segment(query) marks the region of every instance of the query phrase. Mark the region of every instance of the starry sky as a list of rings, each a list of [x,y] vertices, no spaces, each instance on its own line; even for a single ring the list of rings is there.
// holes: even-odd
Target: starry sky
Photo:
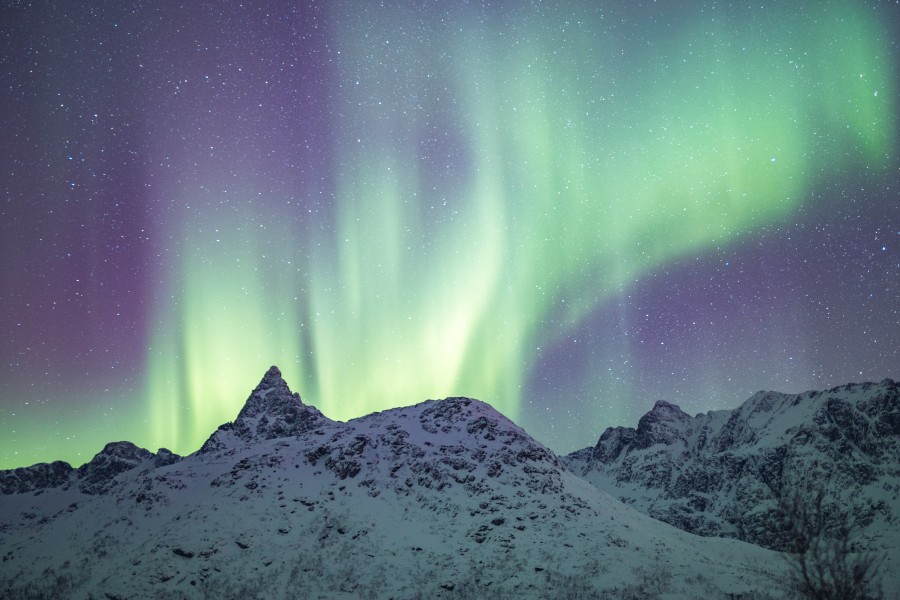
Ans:
[[[0,9],[0,189],[0,469],[59,459],[81,465],[112,439],[192,453],[219,424],[232,420],[269,365],[278,364],[292,388],[332,418],[343,420],[432,398],[466,395],[487,401],[559,453],[591,445],[607,426],[632,425],[661,398],[692,413],[734,407],[761,388],[792,392],[900,375],[900,157],[897,132],[900,5],[891,1],[469,1],[30,2],[5,0]]]

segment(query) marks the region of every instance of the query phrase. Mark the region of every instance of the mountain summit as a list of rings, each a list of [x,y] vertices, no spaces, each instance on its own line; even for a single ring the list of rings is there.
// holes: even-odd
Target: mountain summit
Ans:
[[[252,392],[238,415],[236,422],[245,421],[265,414],[274,418],[283,417],[289,419],[307,409],[317,410],[303,404],[299,394],[291,391],[277,366],[271,366],[260,382]]]
[[[242,443],[295,436],[333,422],[325,417],[317,408],[303,404],[299,394],[291,391],[277,366],[271,366],[249,396],[234,422],[224,424],[217,429],[203,445],[199,452],[201,454],[223,450]]]

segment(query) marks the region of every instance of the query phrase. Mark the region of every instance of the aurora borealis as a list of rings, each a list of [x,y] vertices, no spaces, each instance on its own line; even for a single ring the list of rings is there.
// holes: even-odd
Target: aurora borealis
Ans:
[[[220,424],[233,418],[268,366],[278,364],[292,388],[330,417],[342,420],[431,398],[463,394],[489,402],[556,451],[591,445],[607,425],[632,424],[660,398],[675,402],[691,413],[735,406],[759,388],[791,392],[900,375],[900,166],[897,132],[900,5],[888,2],[759,2],[740,8],[708,0],[692,2],[87,2],[72,4],[6,2],[0,14],[2,128],[0,469],[56,459],[82,464],[113,438],[190,453]]]

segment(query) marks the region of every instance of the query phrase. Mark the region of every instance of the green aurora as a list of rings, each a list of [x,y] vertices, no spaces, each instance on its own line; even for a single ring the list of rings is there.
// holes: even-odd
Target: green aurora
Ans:
[[[598,307],[665,265],[734,243],[767,226],[789,219],[811,201],[810,190],[848,172],[886,170],[894,143],[897,94],[885,27],[876,13],[848,1],[812,3],[803,11],[786,2],[761,12],[711,20],[689,17],[647,28],[642,39],[585,2],[562,15],[523,10],[499,17],[459,8],[452,23],[401,9],[375,11],[368,3],[332,3],[331,44],[336,69],[330,82],[334,173],[328,210],[303,215],[259,201],[266,187],[251,164],[233,165],[236,175],[209,165],[201,189],[176,183],[154,188],[158,201],[190,206],[170,215],[156,233],[178,257],[155,274],[144,379],[137,384],[146,411],[116,418],[114,437],[189,454],[221,423],[232,420],[269,364],[278,364],[291,386],[332,419],[343,420],[432,398],[461,394],[485,400],[514,420],[520,417],[527,379],[542,351],[572,332]],[[47,456],[82,462],[99,449],[97,439],[84,437],[41,448]],[[159,140],[161,153],[178,155],[175,141]],[[223,177],[229,179],[227,205],[218,202]]]
[[[458,30],[434,29],[427,49],[411,36],[394,40],[376,66],[371,50],[393,31],[413,31],[422,25],[405,10],[376,14],[344,6],[339,39],[341,121],[334,123],[340,155],[335,228],[316,231],[310,239],[272,218],[260,231],[241,229],[252,220],[248,214],[204,215],[205,228],[184,228],[186,256],[171,277],[169,302],[161,302],[158,337],[148,358],[146,399],[153,435],[143,443],[190,452],[220,423],[234,418],[251,386],[271,361],[278,362],[290,383],[330,417],[342,420],[435,397],[465,394],[485,400],[516,420],[525,379],[538,349],[573,328],[594,307],[660,265],[727,243],[798,209],[813,184],[859,164],[883,166],[894,130],[894,84],[880,25],[850,3],[837,2],[803,13],[770,14],[770,24],[690,24],[627,63],[633,73],[617,72],[626,82],[611,82],[603,66],[616,58],[616,41],[598,45],[595,31],[606,23],[588,14],[548,31],[540,17],[527,15],[502,27],[523,31],[528,44],[509,43],[495,25],[470,20]],[[457,181],[429,171],[422,157],[422,139],[436,129],[457,146]],[[413,95],[396,95],[392,89],[426,89],[437,76],[452,95],[425,110]],[[272,251],[299,265],[296,273],[275,271]],[[230,245],[215,242],[215,229],[232,232]],[[557,331],[536,325],[553,318]],[[794,60],[772,49],[790,47]],[[445,123],[431,123],[434,113],[445,115]]]

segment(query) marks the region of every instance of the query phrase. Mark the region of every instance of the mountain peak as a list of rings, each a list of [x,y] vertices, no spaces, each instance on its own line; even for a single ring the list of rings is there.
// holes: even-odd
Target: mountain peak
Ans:
[[[660,400],[655,403],[654,407],[639,420],[635,441],[642,449],[658,443],[668,444],[677,439],[684,439],[687,427],[691,424],[691,417],[678,406],[665,401]]]
[[[659,426],[668,426],[665,424],[681,422],[690,422],[691,417],[678,406],[663,400],[658,400],[652,409],[639,420],[638,429],[638,433],[644,432]]]
[[[276,366],[271,366],[249,396],[238,416],[238,421],[265,413],[277,415],[281,415],[303,405],[299,394],[292,392],[282,376],[280,369]]]
[[[231,446],[230,438],[235,438],[244,443],[259,440],[292,437],[331,422],[314,407],[303,404],[299,394],[291,391],[277,366],[271,366],[249,396],[234,422],[222,425],[207,441],[200,450],[201,454],[225,449]]]
[[[274,387],[283,387],[287,388],[287,384],[283,379],[281,371],[277,366],[273,365],[267,370],[262,379],[254,391],[255,392]]]
[[[677,405],[663,400],[657,400],[650,412],[651,413],[656,414],[674,419],[682,419],[681,415],[689,416]]]
[[[83,492],[89,494],[102,494],[111,486],[115,477],[121,473],[135,468],[154,459],[155,454],[130,442],[122,441],[108,443],[92,460],[84,464],[76,470],[80,480],[79,488]]]

